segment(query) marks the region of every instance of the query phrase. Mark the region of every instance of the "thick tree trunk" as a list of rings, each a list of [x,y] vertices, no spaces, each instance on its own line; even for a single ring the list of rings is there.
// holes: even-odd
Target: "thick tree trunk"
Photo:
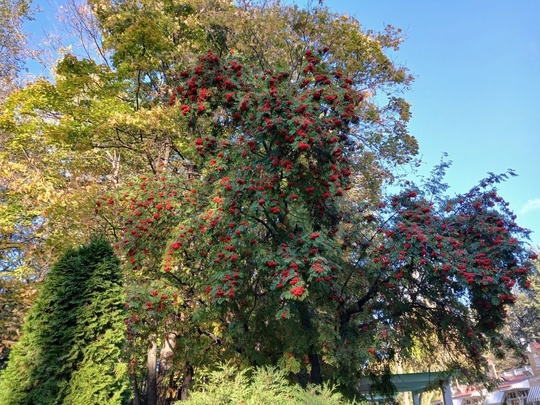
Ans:
[[[156,337],[152,335],[151,340],[148,348],[147,355],[147,376],[146,405],[157,405],[157,346]]]
[[[188,361],[186,365],[184,376],[182,384],[180,391],[180,400],[187,400],[188,398],[188,391],[192,381],[194,373],[194,370],[192,366]]]
[[[176,345],[176,333],[171,332],[166,335],[161,348],[160,353],[159,371],[157,376],[158,398],[158,405],[166,405],[170,404],[173,396],[167,394],[173,391],[174,387],[170,387],[173,382],[172,378],[168,378],[168,383],[166,383],[167,377],[172,366],[173,362],[172,358],[174,353],[173,352]]]

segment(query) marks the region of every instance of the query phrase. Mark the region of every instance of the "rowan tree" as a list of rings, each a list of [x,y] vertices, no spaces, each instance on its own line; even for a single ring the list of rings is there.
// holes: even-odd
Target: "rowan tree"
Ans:
[[[294,373],[300,383],[334,379],[346,390],[352,389],[362,375],[381,380],[397,357],[407,360],[419,344],[431,349],[434,341],[450,353],[443,363],[445,370],[470,372],[471,380],[482,376],[482,356],[489,348],[500,351],[505,343],[501,331],[507,306],[514,302],[514,284],[526,289],[530,260],[523,240],[529,232],[519,227],[495,187],[506,175],[488,177],[468,193],[453,198],[445,197],[442,177],[444,163],[423,190],[409,183],[401,193],[376,203],[349,199],[354,179],[359,179],[354,163],[362,162],[367,134],[357,134],[365,94],[357,89],[360,85],[325,60],[328,48],[306,51],[306,63],[298,80],[291,80],[289,72],[255,72],[233,57],[223,60],[210,51],[194,69],[178,73],[179,83],[169,104],[186,118],[198,157],[194,158],[192,177],[179,179],[167,171],[138,183],[139,197],[129,196],[132,216],[128,221],[119,247],[129,272],[143,272],[178,289],[180,295],[198,304],[192,307],[191,319],[197,321],[199,311],[214,307],[219,312],[220,334],[214,341],[238,361],[254,365],[277,364]]]
[[[30,280],[40,280],[67,246],[96,232],[107,234],[113,240],[119,225],[115,217],[95,217],[93,207],[96,197],[126,184],[126,179],[149,171],[155,174],[162,162],[168,170],[190,175],[197,152],[189,146],[195,137],[186,130],[186,119],[164,103],[174,91],[174,74],[197,63],[199,55],[210,49],[223,56],[234,50],[248,65],[252,63],[260,70],[275,68],[286,69],[295,81],[298,68],[305,60],[305,50],[313,43],[332,43],[334,51],[325,57],[346,75],[356,75],[362,82],[362,89],[366,96],[360,124],[371,134],[356,168],[362,172],[362,181],[358,182],[358,196],[377,195],[382,181],[391,175],[391,167],[409,160],[416,152],[416,141],[405,131],[409,115],[408,105],[399,95],[412,79],[405,69],[395,64],[384,53],[389,48],[396,48],[400,41],[399,33],[391,30],[381,33],[362,32],[358,21],[332,13],[323,7],[306,9],[284,6],[276,2],[246,4],[200,0],[163,3],[149,0],[141,3],[128,0],[118,2],[101,1],[91,2],[93,15],[86,6],[70,0],[67,5],[71,35],[64,38],[80,38],[83,43],[62,43],[62,49],[70,48],[73,54],[54,55],[54,61],[61,59],[51,72],[52,79],[42,78],[12,94],[3,106],[3,113],[0,117],[1,145],[0,223],[2,238],[17,243],[18,260]],[[261,30],[271,33],[262,43],[259,38],[249,46],[244,39]],[[24,227],[25,233],[12,233]],[[380,97],[366,97],[378,92]],[[282,36],[290,32],[290,40]],[[391,95],[386,101],[382,93]]]

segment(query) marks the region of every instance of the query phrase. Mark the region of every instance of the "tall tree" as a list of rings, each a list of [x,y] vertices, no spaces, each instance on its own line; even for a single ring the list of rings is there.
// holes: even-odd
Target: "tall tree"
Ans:
[[[332,64],[330,49],[308,50],[300,78],[292,81],[290,71],[257,72],[232,56],[222,59],[210,51],[193,70],[184,71],[170,104],[186,119],[196,152],[192,177],[182,179],[167,171],[141,180],[131,194],[121,198],[132,210],[119,246],[131,272],[144,274],[179,289],[183,298],[195,303],[191,317],[195,321],[208,306],[219,309],[220,334],[215,341],[238,360],[254,365],[277,364],[295,373],[299,382],[318,382],[332,377],[351,390],[362,375],[381,379],[395,360],[416,357],[420,345],[429,356],[435,343],[450,354],[442,359],[444,369],[470,372],[471,379],[480,378],[484,370],[483,355],[488,349],[499,350],[505,342],[501,333],[506,307],[514,301],[513,285],[527,286],[526,276],[531,265],[525,243],[528,232],[515,224],[514,217],[496,191],[496,183],[508,177],[491,175],[468,193],[452,198],[444,196],[443,163],[423,189],[407,183],[403,192],[386,200],[358,199],[352,184],[360,175],[357,164],[366,161],[363,153],[368,134],[356,135],[365,99],[359,84]]]
[[[120,269],[111,247],[104,240],[94,240],[88,245],[66,252],[50,271],[45,282],[24,326],[22,337],[13,348],[6,369],[0,376],[0,404],[52,404],[65,403],[82,404],[95,403],[118,404],[127,403],[130,394],[127,373],[127,364],[122,361],[122,350],[124,342],[124,296]]]
[[[363,173],[357,189],[376,195],[383,180],[389,176],[391,167],[409,160],[416,151],[416,141],[405,131],[409,115],[409,105],[396,96],[411,80],[405,69],[391,63],[383,50],[400,45],[399,33],[390,31],[380,34],[362,32],[357,20],[346,19],[323,8],[304,10],[271,2],[249,5],[233,6],[227,2],[207,2],[201,1],[162,3],[150,1],[141,4],[128,1],[110,3],[106,1],[92,3],[97,21],[73,4],[74,16],[81,38],[97,45],[84,56],[95,56],[93,60],[67,55],[56,67],[55,84],[42,80],[30,85],[10,98],[0,119],[0,127],[4,132],[1,160],[4,168],[2,190],[10,200],[10,206],[21,208],[5,220],[11,228],[24,220],[33,223],[26,234],[37,243],[23,244],[39,252],[40,264],[45,270],[59,253],[58,247],[80,236],[72,233],[103,225],[95,222],[89,204],[97,192],[119,186],[128,175],[150,169],[154,173],[162,162],[173,170],[189,171],[192,161],[185,121],[162,106],[173,90],[174,73],[197,61],[196,55],[211,47],[224,54],[233,50],[248,63],[255,63],[265,69],[283,65],[283,58],[270,58],[270,55],[291,54],[286,60],[294,80],[298,75],[295,71],[305,58],[304,51],[313,43],[336,43],[327,61],[351,77],[356,75],[361,82],[365,100],[357,136],[365,136],[364,149],[357,167]],[[250,25],[266,23],[271,34],[265,42],[246,46],[245,40],[257,27]],[[386,104],[376,105],[383,97],[370,97],[377,91],[391,95]],[[29,258],[37,256],[24,253],[22,258],[32,267]],[[103,46],[97,33],[98,27],[105,38]],[[280,32],[288,32],[292,41],[286,41]],[[253,19],[244,19],[247,12],[253,14]]]
[[[0,179],[0,210],[4,213],[0,219],[0,306],[1,310],[0,323],[0,369],[11,345],[19,336],[23,315],[31,301],[33,287],[27,287],[24,277],[11,277],[11,273],[6,279],[5,274],[15,269],[20,269],[19,273],[26,273],[24,263],[24,254],[25,232],[28,228],[28,217],[17,215],[16,203],[9,195],[5,182]],[[0,5],[0,106],[2,110],[6,99],[21,83],[19,76],[24,67],[25,59],[27,55],[26,38],[22,29],[23,22],[31,17],[30,2],[25,0],[1,0]],[[0,149],[4,146],[5,132],[0,128]],[[14,226],[15,222],[19,224],[18,230]]]
[[[7,96],[18,84],[18,76],[21,70],[24,66],[26,46],[26,37],[22,28],[23,22],[31,17],[30,5],[30,1],[26,0],[2,0],[0,3],[0,106]]]

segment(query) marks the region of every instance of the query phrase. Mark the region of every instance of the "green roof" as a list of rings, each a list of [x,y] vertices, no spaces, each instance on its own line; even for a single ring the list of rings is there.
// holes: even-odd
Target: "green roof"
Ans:
[[[448,379],[449,374],[444,372],[427,372],[423,373],[396,374],[391,377],[391,381],[398,392],[420,392],[437,388]],[[359,391],[364,394],[370,393],[372,381],[368,379],[362,379],[358,387]]]

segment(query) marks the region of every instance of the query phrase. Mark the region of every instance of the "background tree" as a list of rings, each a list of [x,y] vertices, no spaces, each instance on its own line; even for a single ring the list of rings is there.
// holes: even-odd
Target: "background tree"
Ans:
[[[262,43],[246,46],[243,39],[255,28],[244,23],[243,13],[253,13],[258,24],[268,21],[268,32],[281,32],[279,27],[286,27],[294,43],[290,66],[298,66],[303,61],[305,48],[311,44],[336,41],[328,26],[335,26],[342,41],[335,48],[349,47],[354,58],[342,60],[345,54],[331,54],[332,63],[341,65],[346,73],[361,75],[366,96],[378,89],[382,92],[398,94],[411,80],[405,69],[394,65],[384,54],[384,48],[399,46],[399,35],[391,30],[384,34],[362,33],[356,20],[345,20],[323,8],[303,10],[270,2],[237,8],[227,3],[197,1],[172,3],[166,6],[150,1],[141,5],[125,1],[92,3],[97,20],[87,13],[87,8],[70,3],[77,36],[85,40],[81,56],[66,55],[56,68],[54,83],[40,79],[11,97],[0,120],[0,125],[5,135],[2,141],[3,192],[17,212],[5,217],[6,227],[12,228],[25,221],[32,223],[25,233],[35,243],[24,243],[25,250],[21,257],[28,268],[36,272],[38,279],[60,253],[61,247],[80,237],[84,229],[93,231],[104,224],[96,222],[89,204],[98,193],[121,185],[126,177],[149,170],[155,173],[161,161],[172,170],[189,171],[192,164],[184,122],[162,105],[170,97],[173,86],[173,73],[197,61],[196,55],[213,47],[225,54],[235,48],[247,63],[253,62],[267,69],[282,59],[271,59],[262,66],[260,52],[279,54],[281,48],[288,46],[282,37],[272,37],[272,48]],[[374,98],[362,104],[366,107],[361,125],[371,128],[373,136],[367,135],[365,140],[379,138],[381,142],[365,142],[363,156],[358,162],[358,169],[368,170],[358,188],[376,193],[382,180],[389,175],[389,167],[407,161],[416,150],[416,142],[406,132],[405,125],[409,117],[407,103],[396,98],[379,107]]]
[[[0,106],[9,93],[17,87],[19,73],[24,67],[24,63],[26,55],[26,37],[22,28],[23,22],[31,17],[30,2],[25,0],[1,0],[0,5]]]
[[[534,261],[535,267],[535,271],[530,278],[531,283],[528,290],[521,290],[517,295],[515,304],[509,312],[509,321],[507,326],[507,330],[515,340],[522,343],[526,346],[529,342],[540,340],[540,331],[539,327],[540,313],[540,304],[539,299],[540,287],[540,283],[538,271],[538,259]]]
[[[519,290],[516,295],[516,299],[515,303],[508,311],[507,322],[504,328],[504,332],[507,337],[517,342],[522,351],[521,355],[518,353],[501,358],[495,358],[494,360],[497,370],[508,370],[524,364],[528,361],[523,354],[531,341],[540,341],[540,331],[538,325],[540,315],[538,297],[540,290],[538,270],[538,258],[534,262],[534,270],[530,277],[530,286],[528,290]]]
[[[24,273],[24,232],[20,229],[27,229],[28,225],[25,218],[16,214],[15,203],[8,195],[5,182],[0,179],[0,210],[4,213],[0,219],[0,307],[1,311],[0,322],[0,369],[10,346],[18,337],[22,323],[22,316],[29,306],[34,289],[27,285],[27,281],[18,277],[3,277],[6,273],[18,268]],[[0,5],[0,107],[3,108],[5,100],[21,83],[20,75],[24,67],[24,62],[27,55],[26,38],[22,28],[23,22],[31,17],[29,2],[23,1],[1,0]],[[3,148],[4,131],[0,130],[0,148]],[[18,230],[13,226],[19,224]]]
[[[99,403],[115,404],[126,403],[130,396],[126,362],[121,361],[124,342],[124,296],[119,265],[110,246],[104,240],[94,240],[88,245],[66,252],[50,271],[45,282],[24,326],[22,337],[13,348],[7,367],[0,377],[0,404],[54,404],[67,402],[76,404]]]

